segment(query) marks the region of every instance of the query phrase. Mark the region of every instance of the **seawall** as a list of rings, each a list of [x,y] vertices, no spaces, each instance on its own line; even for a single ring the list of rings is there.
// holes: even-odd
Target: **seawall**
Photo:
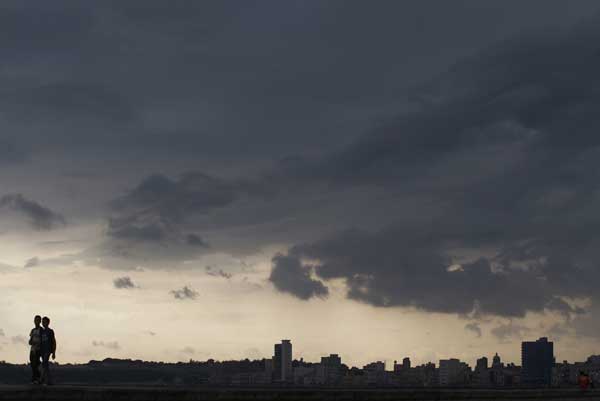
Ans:
[[[27,400],[52,401],[400,401],[404,400],[425,401],[467,400],[474,401],[518,400],[523,401],[538,400],[585,401],[589,400],[600,401],[600,390],[591,390],[584,392],[577,389],[550,389],[528,390],[522,389],[500,390],[468,389],[347,389],[301,389],[207,388],[151,387],[112,387],[90,386],[53,386],[49,387],[17,386],[0,386],[0,401],[23,401]]]

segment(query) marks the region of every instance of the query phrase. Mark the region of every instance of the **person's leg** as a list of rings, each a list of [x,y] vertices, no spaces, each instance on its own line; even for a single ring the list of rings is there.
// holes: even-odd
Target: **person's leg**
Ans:
[[[29,363],[31,367],[31,381],[32,383],[36,381],[37,380],[37,376],[36,372],[38,367],[35,358],[35,352],[33,351],[29,351]]]
[[[39,382],[40,376],[40,356],[38,352],[32,350],[31,352],[30,350],[30,363],[32,371],[32,382]]]
[[[41,383],[46,384],[50,383],[49,382],[49,362],[50,354],[46,353],[42,353],[42,366]]]

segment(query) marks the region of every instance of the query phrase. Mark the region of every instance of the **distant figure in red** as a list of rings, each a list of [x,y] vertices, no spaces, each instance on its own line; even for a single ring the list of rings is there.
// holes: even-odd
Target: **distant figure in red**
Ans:
[[[587,390],[589,388],[590,384],[590,378],[585,372],[581,371],[580,372],[578,379],[578,383],[579,387],[583,390]]]
[[[49,318],[45,316],[42,320],[42,324],[43,328],[41,332],[41,345],[42,367],[41,382],[45,385],[52,384],[51,379],[49,368],[49,360],[51,355],[53,360],[54,360],[56,356],[56,341],[54,332],[49,326],[50,322]]]

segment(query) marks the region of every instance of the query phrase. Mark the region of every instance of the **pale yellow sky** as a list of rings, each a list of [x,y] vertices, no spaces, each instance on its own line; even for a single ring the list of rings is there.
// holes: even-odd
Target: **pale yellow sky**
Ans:
[[[172,361],[271,357],[274,343],[284,338],[292,339],[295,357],[315,362],[328,353],[339,353],[346,364],[358,366],[377,360],[385,360],[388,368],[407,355],[416,364],[457,356],[473,365],[476,358],[498,352],[505,361],[520,363],[520,337],[501,341],[489,332],[492,328],[509,322],[504,319],[485,319],[479,323],[483,333],[481,337],[463,328],[470,320],[452,315],[420,312],[406,308],[378,308],[345,299],[343,282],[330,283],[331,293],[329,299],[304,301],[276,292],[267,279],[270,269],[270,259],[257,256],[246,261],[251,267],[242,272],[236,259],[223,255],[188,262],[188,270],[166,271],[113,271],[92,266],[65,266],[6,269],[0,276],[0,326],[6,335],[0,338],[0,360],[19,363],[27,361],[27,346],[14,340],[15,336],[27,336],[34,314],[50,315],[59,343],[58,362],[81,362],[109,357]],[[581,360],[600,349],[598,342],[566,335],[554,342],[557,359]],[[530,328],[521,334],[528,340],[546,334],[547,329],[560,319],[556,316],[529,315],[527,319],[513,319],[512,324]],[[234,274],[230,279],[207,275],[204,266],[220,260],[220,268]],[[199,293],[196,299],[176,300],[169,291],[187,286]],[[112,280],[128,275],[138,288],[116,289]],[[6,262],[19,260],[18,253],[6,254]]]

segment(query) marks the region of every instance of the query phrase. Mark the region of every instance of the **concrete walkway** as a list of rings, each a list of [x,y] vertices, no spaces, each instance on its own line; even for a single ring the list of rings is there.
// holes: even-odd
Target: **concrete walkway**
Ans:
[[[0,401],[46,400],[51,401],[400,401],[404,400],[425,401],[467,400],[474,401],[516,400],[525,401],[541,400],[582,401],[600,401],[600,390],[581,391],[577,389],[525,390],[416,389],[275,389],[237,388],[195,388],[173,387],[144,387],[58,386],[43,387],[37,386],[0,386]]]

